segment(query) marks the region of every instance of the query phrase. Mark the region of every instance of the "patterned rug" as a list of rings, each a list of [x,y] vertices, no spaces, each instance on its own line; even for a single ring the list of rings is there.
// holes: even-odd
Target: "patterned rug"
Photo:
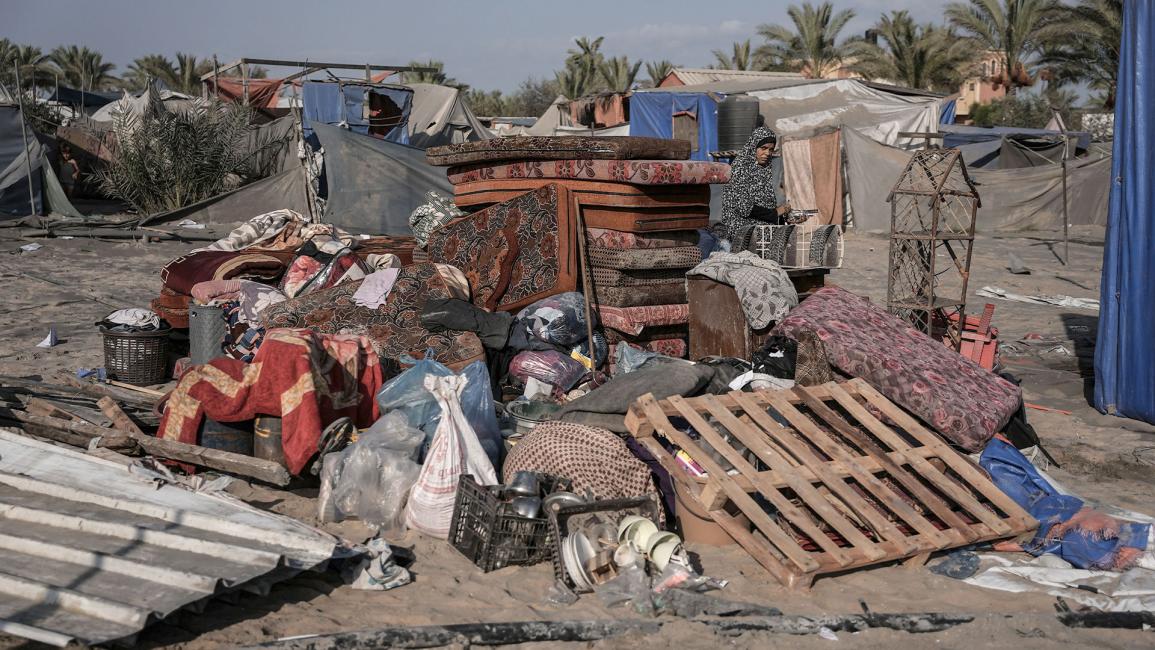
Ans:
[[[318,332],[366,335],[377,353],[384,359],[399,362],[405,354],[417,359],[424,358],[426,349],[432,349],[437,360],[450,367],[462,366],[484,357],[484,350],[475,333],[452,331],[433,333],[426,330],[419,323],[420,311],[428,299],[456,297],[432,262],[402,267],[385,304],[374,310],[355,304],[352,297],[362,282],[358,281],[345,283],[267,307],[261,315],[265,328],[292,327],[306,327]]]
[[[445,227],[430,234],[426,251],[431,261],[452,265],[462,270],[471,284],[474,304],[491,311],[511,311],[519,309],[541,298],[577,289],[577,268],[573,204],[570,193],[561,185],[551,184],[452,222]]]
[[[675,185],[724,184],[729,181],[730,166],[726,163],[694,161],[612,160],[526,160],[493,164],[486,163],[450,168],[449,181],[453,184],[485,180],[528,178],[546,178],[600,180],[639,185]]]
[[[690,142],[682,140],[629,136],[619,137],[564,136],[531,136],[511,138],[497,138],[433,147],[426,150],[427,163],[436,166],[447,166],[483,162],[531,160],[583,160],[596,159],[619,160],[687,160],[690,155]]]
[[[626,250],[660,248],[669,248],[693,245],[698,245],[700,236],[697,230],[688,230],[665,232],[656,232],[648,235],[602,228],[595,228],[589,227],[587,231],[590,245],[610,249]]]

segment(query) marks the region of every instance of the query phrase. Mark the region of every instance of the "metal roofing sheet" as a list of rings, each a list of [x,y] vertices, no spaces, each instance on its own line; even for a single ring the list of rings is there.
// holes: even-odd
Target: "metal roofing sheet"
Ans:
[[[319,567],[332,557],[339,540],[289,518],[258,510],[225,494],[196,492],[186,487],[160,482],[148,472],[131,471],[119,464],[0,430],[0,631],[62,646],[71,640],[93,644],[132,637],[149,623],[179,609],[256,580],[284,579],[301,570]]]

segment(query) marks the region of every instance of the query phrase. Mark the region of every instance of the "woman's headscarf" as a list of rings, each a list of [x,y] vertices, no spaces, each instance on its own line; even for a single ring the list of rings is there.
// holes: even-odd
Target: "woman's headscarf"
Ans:
[[[757,164],[756,151],[760,143],[768,139],[776,138],[775,132],[768,127],[758,127],[753,132],[746,144],[731,164],[730,181],[723,190],[721,219],[732,242],[736,242],[746,229],[759,222],[749,216],[756,206],[773,211],[777,208],[775,189],[776,182],[771,165],[761,166]]]

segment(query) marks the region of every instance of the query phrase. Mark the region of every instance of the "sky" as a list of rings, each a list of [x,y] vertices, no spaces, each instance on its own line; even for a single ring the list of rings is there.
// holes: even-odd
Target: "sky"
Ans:
[[[601,50],[608,56],[627,55],[631,61],[667,59],[682,67],[704,67],[713,61],[712,49],[730,50],[732,42],[752,38],[756,47],[758,24],[787,23],[786,2],[759,0],[660,0],[555,2],[548,0],[493,0],[486,2],[356,0],[323,2],[299,0],[98,1],[40,0],[3,3],[0,37],[50,50],[57,45],[82,45],[101,52],[121,73],[137,57],[158,52],[172,57],[178,51],[210,58],[214,53],[222,63],[242,57],[399,65],[430,58],[444,61],[446,74],[477,89],[512,91],[527,77],[549,77],[562,66],[566,51],[578,36],[606,36]],[[946,0],[836,0],[836,9],[853,9],[857,15],[842,35],[860,34],[884,12],[907,8],[918,21],[941,21]]]

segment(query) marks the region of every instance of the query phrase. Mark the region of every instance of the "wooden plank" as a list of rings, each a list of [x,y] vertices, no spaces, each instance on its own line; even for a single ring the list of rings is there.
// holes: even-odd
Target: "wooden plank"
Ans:
[[[833,440],[812,421],[784,399],[773,393],[766,396],[773,407],[804,435],[817,445],[832,458],[836,459],[853,470],[853,476],[860,484],[886,507],[905,521],[918,532],[925,536],[926,540],[908,540],[907,536],[898,531],[899,539],[908,543],[919,545],[928,543],[939,548],[949,545],[950,539],[938,531],[931,522],[925,519],[888,486],[872,474],[866,472],[852,455],[847,452],[843,445]],[[847,503],[855,503],[849,499]]]
[[[108,397],[104,397],[96,402],[101,411],[112,421],[114,428],[134,433],[142,437],[144,433],[128,415],[123,411],[115,401]]]
[[[1031,528],[1037,527],[1038,522],[1013,500],[991,483],[985,473],[970,463],[946,444],[938,435],[928,430],[908,414],[878,392],[871,386],[859,378],[849,382],[855,391],[926,446],[944,451],[939,456],[950,468],[971,485],[991,486],[981,490],[983,495],[1022,527]]]
[[[971,492],[959,486],[920,455],[912,453],[903,453],[909,463],[925,477],[974,517],[998,533],[1006,533],[1010,529],[996,514],[976,500]],[[886,438],[898,438],[896,433],[876,418],[852,397],[844,392],[837,386],[830,386],[830,392],[836,401],[870,431],[897,449],[896,445]],[[952,513],[950,518],[944,518],[940,512],[942,506],[947,505],[936,497],[928,503],[943,521],[954,528],[965,528],[970,526]],[[942,454],[954,454],[953,450],[947,449]]]
[[[30,398],[25,406],[25,410],[31,414],[44,417],[50,417],[60,419],[67,421],[84,421],[83,418],[62,409],[58,406],[40,398]]]
[[[694,441],[671,425],[651,394],[638,399],[637,403],[650,422],[660,434],[689,453],[697,452],[695,459],[721,486],[730,498],[767,536],[774,545],[802,572],[816,571],[820,565],[776,524],[769,517],[761,507],[743,490],[739,487],[713,459],[700,451]],[[713,519],[718,511],[711,511]],[[743,542],[741,538],[735,537],[736,541]],[[753,550],[746,548],[753,554]]]
[[[276,463],[238,454],[147,436],[139,436],[132,433],[103,428],[76,421],[69,422],[57,419],[32,415],[18,411],[12,411],[8,414],[3,414],[3,418],[84,437],[71,439],[77,442],[67,442],[83,448],[87,447],[89,440],[99,437],[109,439],[128,436],[148,454],[256,479],[282,487],[288,485],[290,478],[287,469]]]
[[[61,442],[84,449],[88,448],[92,440],[99,437],[101,446],[121,450],[129,450],[137,448],[137,444],[128,434],[107,429],[102,429],[79,420],[69,420],[17,411],[0,414],[0,423],[10,423],[35,436]],[[91,435],[90,428],[104,432],[98,436]]]
[[[765,442],[768,437],[766,433],[743,424],[729,411],[723,407],[712,396],[706,395],[694,401],[706,407],[709,412],[739,440],[759,458],[773,469],[780,472],[790,488],[813,510],[828,524],[840,533],[844,539],[867,557],[876,560],[885,557],[886,553],[864,535],[854,523],[848,520],[821,495],[809,481],[802,480],[785,461],[782,456],[774,452]]]
[[[699,502],[704,506],[707,511],[712,511],[722,509],[728,500],[728,498],[725,493],[719,485],[717,481],[708,480],[702,487],[698,495]]]
[[[759,494],[770,502],[784,516],[794,525],[825,551],[841,566],[848,566],[853,559],[831,539],[829,535],[818,527],[807,513],[799,508],[772,486],[760,485],[756,479],[757,471],[740,453],[717,432],[693,406],[680,396],[672,396],[668,400],[710,446],[728,460],[740,473],[748,478],[758,488]],[[703,403],[704,397],[694,399],[695,403]],[[711,480],[715,479],[714,471],[710,471]],[[751,516],[744,508],[744,515]],[[697,462],[697,454],[692,454]],[[783,528],[775,525],[775,529]]]
[[[885,451],[867,436],[863,434],[822,401],[812,396],[805,387],[797,387],[795,392],[802,396],[808,407],[819,417],[845,437],[853,442],[869,455],[874,457],[891,477],[899,483],[949,527],[943,534],[953,538],[953,543],[965,543],[970,541],[966,535],[967,525],[950,507],[920,481],[888,456]],[[833,395],[839,388],[835,385],[827,388]],[[900,452],[902,448],[894,449]]]
[[[792,432],[787,430],[766,412],[760,408],[755,408],[752,399],[743,394],[732,394],[733,398],[752,407],[746,412],[752,415],[763,429],[793,451],[817,473],[826,486],[836,494],[864,521],[868,523],[878,536],[896,545],[897,552],[904,554],[919,550],[902,531],[881,512],[862,498],[841,476],[834,476],[826,468],[826,463],[800,441],[795,439]],[[842,463],[849,476],[864,484],[867,478],[859,468]]]

